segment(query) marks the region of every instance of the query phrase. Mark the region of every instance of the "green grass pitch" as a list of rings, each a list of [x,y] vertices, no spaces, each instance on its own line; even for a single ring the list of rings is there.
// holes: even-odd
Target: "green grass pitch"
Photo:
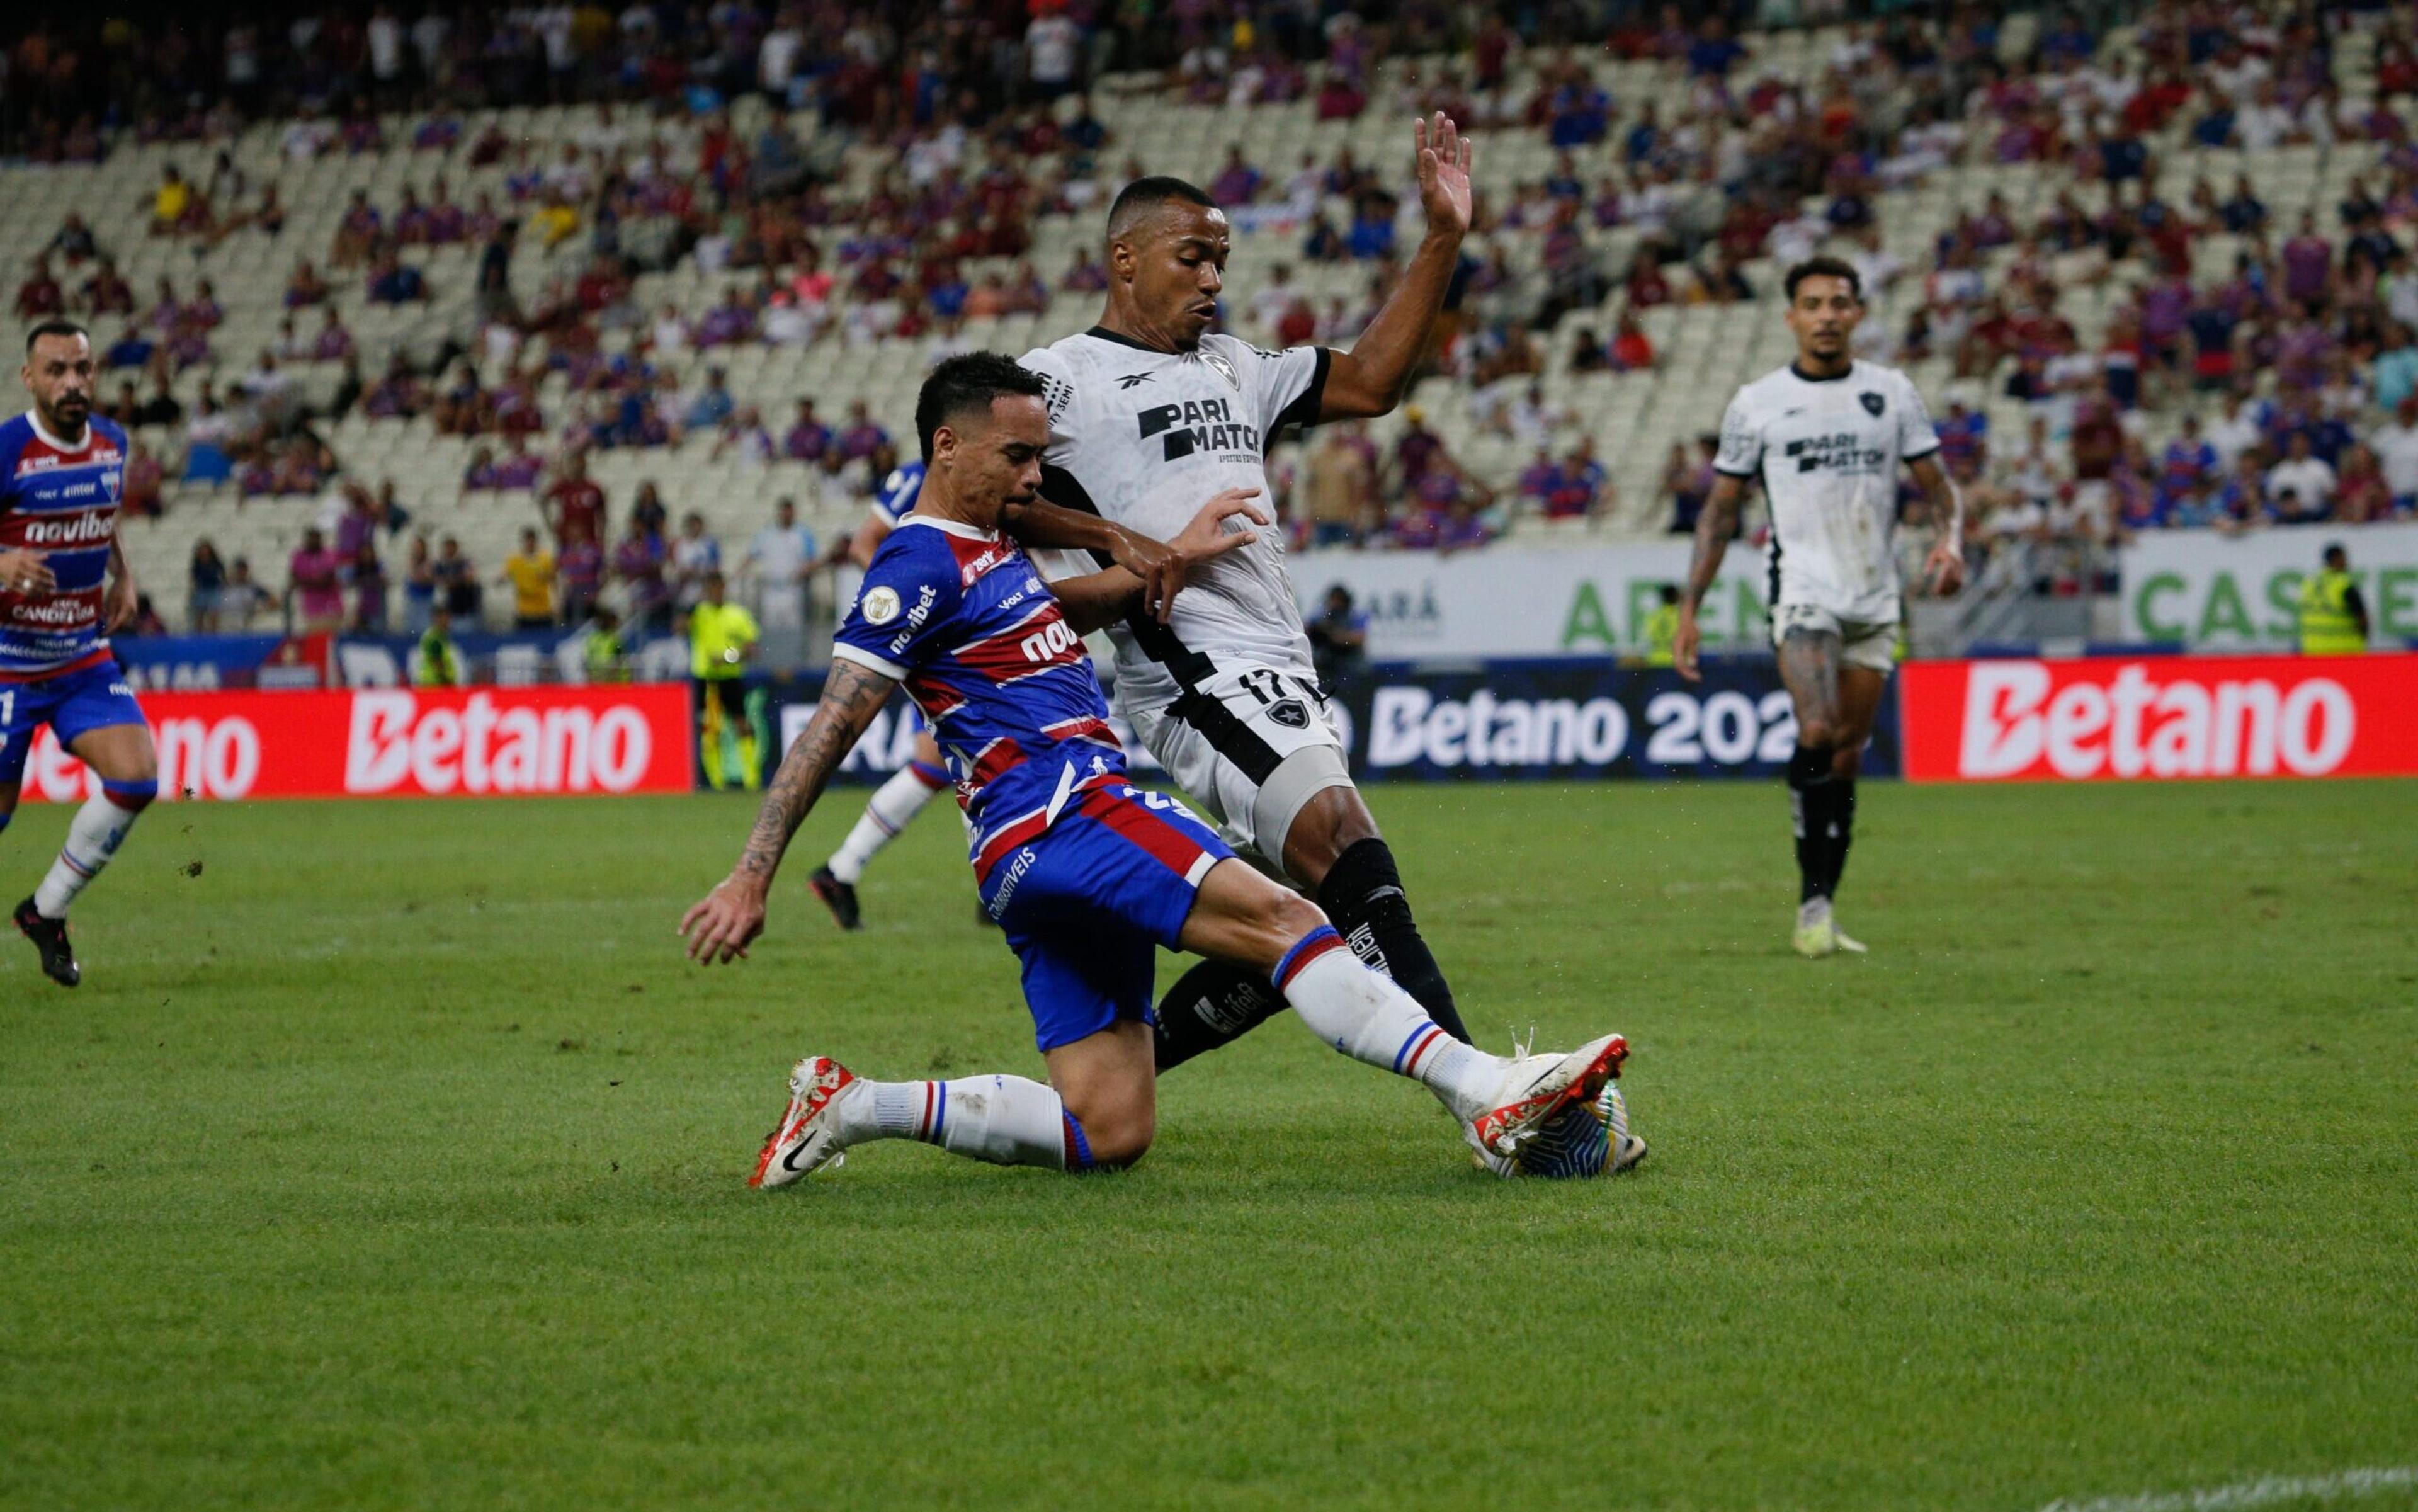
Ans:
[[[1804,964],[1785,953],[1794,878],[1777,785],[1386,787],[1372,794],[1470,1024],[1495,1048],[1534,1023],[1552,1045],[1618,1028],[1636,1047],[1626,1086],[1654,1157],[1635,1179],[1543,1185],[1481,1177],[1425,1093],[1329,1053],[1284,1019],[1166,1081],[1159,1146],[1133,1173],[1079,1182],[887,1143],[788,1193],[742,1185],[792,1059],[820,1049],[877,1077],[1038,1070],[1008,954],[974,923],[956,822],[935,812],[876,866],[864,935],[840,937],[803,884],[862,796],[837,793],[802,834],[753,962],[709,974],[679,958],[674,921],[729,865],[753,814],[744,799],[158,807],[76,915],[87,985],[51,988],[21,940],[0,939],[0,1507],[1191,1506],[2003,1508],[2418,1461],[2418,783],[1959,790],[1871,786],[1840,915],[1872,955]],[[29,807],[0,843],[11,903],[49,859],[66,815]],[[2412,1504],[2407,1482],[2360,1506]]]

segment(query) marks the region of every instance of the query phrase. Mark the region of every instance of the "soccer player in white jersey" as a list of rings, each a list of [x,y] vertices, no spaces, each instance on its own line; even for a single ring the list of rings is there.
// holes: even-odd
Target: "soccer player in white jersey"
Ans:
[[[1227,218],[1207,193],[1177,178],[1143,177],[1120,191],[1107,219],[1108,306],[1096,326],[1022,358],[1045,381],[1051,432],[1041,492],[1053,505],[1094,512],[1145,538],[1174,539],[1202,497],[1230,487],[1266,491],[1266,451],[1285,427],[1385,414],[1400,401],[1429,342],[1471,221],[1470,145],[1442,113],[1415,126],[1416,179],[1427,232],[1392,294],[1348,352],[1310,347],[1270,352],[1211,331],[1232,244]],[[1468,1041],[1450,989],[1416,926],[1392,854],[1350,777],[1341,739],[1318,680],[1280,543],[1273,532],[1201,568],[1163,621],[1140,615],[1109,629],[1116,649],[1117,708],[1176,781],[1213,813],[1230,842],[1257,853],[1309,892],[1366,964],[1387,972],[1450,1034]],[[1212,960],[1193,969],[1157,1008],[1160,1070],[1235,1038],[1283,1006],[1261,976]]]
[[[1953,594],[1963,580],[1962,501],[1936,456],[1940,445],[1920,394],[1903,372],[1853,359],[1851,337],[1864,312],[1858,273],[1843,260],[1820,256],[1797,265],[1786,274],[1787,313],[1799,349],[1794,361],[1739,389],[1722,423],[1715,482],[1699,520],[1675,646],[1676,668],[1690,680],[1700,678],[1697,607],[1716,578],[1750,479],[1762,479],[1770,511],[1770,622],[1782,677],[1794,703],[1798,739],[1787,771],[1801,889],[1793,947],[1807,958],[1865,949],[1837,927],[1832,905],[1852,837],[1859,765],[1893,664],[1903,605],[1892,544],[1901,466],[1910,472],[1944,528],[1924,564],[1936,592]]]

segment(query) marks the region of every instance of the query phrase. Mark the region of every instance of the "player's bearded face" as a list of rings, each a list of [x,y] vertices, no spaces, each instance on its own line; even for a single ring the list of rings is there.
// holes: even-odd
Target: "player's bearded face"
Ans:
[[[89,415],[93,379],[93,359],[89,341],[84,337],[45,335],[35,345],[24,365],[22,377],[46,424],[80,432]]]
[[[1864,312],[1849,282],[1838,277],[1819,276],[1802,279],[1785,317],[1804,351],[1817,358],[1834,358],[1846,352],[1854,331]]]

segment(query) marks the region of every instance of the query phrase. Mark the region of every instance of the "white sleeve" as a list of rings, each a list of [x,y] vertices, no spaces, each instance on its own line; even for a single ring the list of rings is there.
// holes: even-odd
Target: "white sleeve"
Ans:
[[[1910,376],[1901,375],[1902,390],[1899,427],[1899,451],[1901,463],[1909,463],[1930,456],[1940,450],[1941,444],[1919,389]]]
[[[1236,340],[1228,348],[1243,370],[1239,375],[1264,449],[1272,447],[1279,432],[1289,426],[1317,424],[1333,354],[1327,348],[1308,346],[1272,351],[1251,347]]]
[[[1059,452],[1070,436],[1072,413],[1076,395],[1073,372],[1063,355],[1048,347],[1032,349],[1018,359],[1018,364],[1038,375],[1043,383],[1045,403],[1051,428],[1051,453]]]
[[[1714,466],[1717,472],[1735,478],[1748,479],[1759,476],[1763,458],[1763,444],[1759,425],[1751,414],[1745,391],[1741,390],[1730,403],[1722,419]]]

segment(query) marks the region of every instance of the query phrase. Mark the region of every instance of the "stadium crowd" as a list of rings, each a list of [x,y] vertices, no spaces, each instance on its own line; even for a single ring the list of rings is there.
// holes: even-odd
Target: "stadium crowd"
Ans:
[[[1443,108],[1480,133],[1531,133],[1552,152],[1541,178],[1487,177],[1430,384],[1388,438],[1339,425],[1284,453],[1277,477],[1299,541],[1451,551],[1485,545],[1526,519],[1607,521],[1625,504],[1564,376],[1660,373],[1655,311],[1747,303],[1780,314],[1774,269],[1825,246],[1847,250],[1875,305],[1858,339],[1864,356],[1954,374],[1933,398],[1951,467],[1974,504],[1976,556],[2014,542],[2118,542],[2137,531],[2418,514],[2417,60],[2408,14],[2371,5],[2158,5],[2043,16],[2011,61],[1997,7],[1854,23],[1806,77],[1763,69],[1747,15],[1630,6],[1183,6],[670,4],[248,14],[222,31],[42,20],[11,45],[4,130],[32,161],[97,162],[122,142],[191,144],[196,173],[171,162],[145,204],[147,236],[212,248],[234,237],[289,271],[276,343],[246,358],[213,344],[226,314],[208,278],[161,279],[145,303],[84,214],[69,215],[17,291],[19,316],[82,315],[104,350],[109,413],[140,428],[128,504],[156,513],[182,482],[318,501],[319,545],[297,553],[284,596],[309,622],[411,619],[436,582],[478,614],[479,573],[403,530],[437,503],[352,474],[325,435],[351,415],[475,440],[454,505],[527,510],[549,530],[558,608],[620,583],[643,619],[680,600],[669,511],[649,485],[613,535],[588,458],[709,437],[714,463],[781,469],[810,504],[864,499],[900,456],[862,399],[826,415],[812,395],[734,391],[723,359],[741,348],[915,350],[927,364],[968,347],[965,322],[1064,309],[1106,283],[1089,251],[1047,276],[1030,255],[1038,221],[1091,213],[1142,167],[1100,119],[1094,89],[1194,105],[1311,100],[1318,119]],[[1226,327],[1263,343],[1350,342],[1399,275],[1400,176],[1339,151],[1257,162],[1237,144],[1208,186],[1251,236],[1281,237],[1284,260],[1226,296]],[[265,118],[292,165],[407,147],[418,170],[387,199],[354,189],[327,246],[288,247],[280,184],[248,177],[224,144]],[[433,298],[421,253],[470,248],[475,324],[428,350],[365,351],[330,294],[348,282],[367,304],[409,308]],[[1910,191],[1975,165],[2033,164],[2058,186],[2044,211],[2028,216],[1991,192],[1908,260],[1886,236]],[[2246,163],[2277,147],[2372,145],[2378,169],[2326,212],[2278,224]],[[1659,483],[1672,529],[1691,529],[1710,479],[1711,437],[1673,447]],[[518,103],[575,107],[583,124],[550,153],[478,115]],[[1652,61],[1676,89],[1630,105],[1600,84],[1590,56]],[[716,281],[701,306],[642,303],[635,279],[681,267]],[[2374,31],[2372,85],[2348,94],[2332,60],[2351,26]],[[1488,437],[1526,459],[1506,474],[1459,456],[1443,431]],[[1360,298],[1302,293],[1294,271],[1351,264]],[[2164,194],[2159,154],[2179,140],[2197,171],[2187,197]],[[195,617],[211,589],[251,578],[195,551]],[[2195,247],[2217,234],[2238,239],[2229,268],[2196,275]],[[842,169],[851,144],[889,154],[861,191]],[[462,167],[504,170],[501,195],[451,190]],[[752,94],[781,105],[742,136],[732,104]],[[2107,313],[2087,341],[2067,310],[2083,292]],[[515,296],[513,271],[532,257],[545,269],[535,299]],[[320,402],[294,375],[332,368],[341,375]],[[1465,406],[1466,425],[1431,426],[1439,405]]]

